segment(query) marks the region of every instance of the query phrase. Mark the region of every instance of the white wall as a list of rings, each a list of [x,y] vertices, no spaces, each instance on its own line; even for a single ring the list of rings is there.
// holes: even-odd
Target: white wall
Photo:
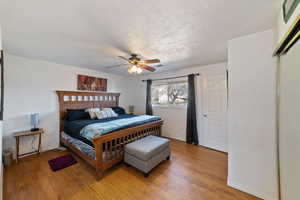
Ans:
[[[211,65],[187,68],[183,69],[173,72],[154,74],[139,77],[136,79],[135,96],[134,95],[135,102],[136,112],[140,114],[145,112],[146,87],[146,83],[142,83],[141,80],[151,78],[151,79],[169,77],[179,76],[186,75],[192,73],[199,73],[202,75],[198,77],[197,76],[195,85],[196,93],[197,120],[198,125],[199,143],[204,146],[206,146],[203,139],[203,123],[202,103],[203,89],[203,80],[204,78],[214,74],[226,73],[226,67],[227,63],[221,63],[217,64]],[[157,107],[153,107],[154,114],[162,117],[164,121],[162,132],[163,136],[173,138],[184,141],[186,140],[186,108],[164,107],[159,106]],[[228,143],[225,140],[224,143]]]
[[[276,147],[276,92],[276,59],[272,57],[272,53],[275,47],[276,37],[273,30],[262,32],[242,37],[229,41],[228,50],[229,89],[228,122],[228,142],[229,164],[228,185],[267,200],[273,200],[278,199],[278,185]]]
[[[300,125],[299,121],[300,117],[300,108],[299,104],[300,100],[300,56],[300,43],[298,41],[288,53],[280,58],[280,88],[279,124],[279,138],[280,162],[281,188],[282,200],[298,200],[300,196],[299,183],[300,185],[300,175],[299,171],[300,167],[300,161],[299,157],[300,153]]]
[[[280,41],[288,30],[289,28],[292,24],[296,18],[300,13],[300,3],[299,3],[293,14],[290,18],[288,22],[286,24],[283,17],[283,10],[281,6],[279,14],[278,19],[278,41]],[[282,3],[279,5],[282,5],[284,1],[285,0],[281,0]]]
[[[130,80],[128,77],[124,77],[76,67],[63,65],[42,61],[24,58],[7,54],[5,57],[5,94],[4,127],[4,148],[15,147],[15,142],[12,134],[16,131],[25,130],[31,128],[30,125],[29,115],[36,112],[40,113],[41,120],[40,127],[46,129],[42,139],[42,150],[48,150],[58,147],[59,143],[58,101],[55,92],[57,90],[76,90],[77,84],[77,74],[84,74],[108,79],[108,92],[121,92],[120,101],[120,105],[126,108],[132,101],[131,97]],[[31,150],[31,138],[23,138],[23,143],[21,141],[22,151],[27,151]]]

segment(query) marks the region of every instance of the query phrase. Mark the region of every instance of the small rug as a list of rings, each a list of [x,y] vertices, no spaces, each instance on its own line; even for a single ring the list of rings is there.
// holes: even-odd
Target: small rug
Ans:
[[[51,169],[53,170],[51,171],[56,171],[70,166],[77,163],[77,162],[71,154],[66,155],[62,156],[61,156],[54,159],[48,161],[48,165],[49,164]]]

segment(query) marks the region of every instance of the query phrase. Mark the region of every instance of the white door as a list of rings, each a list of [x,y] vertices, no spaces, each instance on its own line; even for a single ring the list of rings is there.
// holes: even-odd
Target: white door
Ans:
[[[227,152],[227,130],[226,126],[227,122],[227,76],[225,71],[221,74],[213,74],[203,77],[203,90],[202,97],[203,101],[202,108],[203,130],[202,136],[200,138],[204,141],[200,141],[201,145],[214,149],[225,152]]]

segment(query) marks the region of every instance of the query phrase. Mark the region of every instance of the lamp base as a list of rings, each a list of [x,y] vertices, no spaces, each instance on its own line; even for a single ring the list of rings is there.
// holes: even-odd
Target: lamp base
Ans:
[[[38,131],[41,129],[37,128],[33,128],[32,127],[31,132]]]

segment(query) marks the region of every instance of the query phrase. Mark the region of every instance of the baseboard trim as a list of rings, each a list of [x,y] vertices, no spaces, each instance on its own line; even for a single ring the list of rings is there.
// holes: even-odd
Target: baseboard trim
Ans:
[[[228,180],[227,184],[228,186],[238,190],[240,191],[254,196],[265,200],[279,200],[279,198],[274,196],[272,196],[268,194],[263,194],[260,192],[259,192],[252,188],[242,184],[236,183],[238,182],[233,182]]]
[[[214,151],[228,155],[228,152],[226,152],[215,149],[202,145],[198,144],[197,146],[201,146],[200,147],[208,149]],[[177,138],[173,138],[166,136],[160,136],[171,140],[177,140],[175,141],[186,143],[185,141]]]

